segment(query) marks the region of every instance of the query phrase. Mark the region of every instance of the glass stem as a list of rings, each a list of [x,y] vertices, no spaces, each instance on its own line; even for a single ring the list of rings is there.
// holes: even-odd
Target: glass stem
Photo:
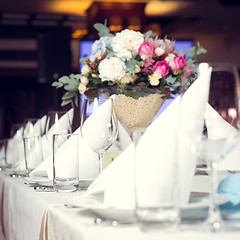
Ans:
[[[210,164],[210,171],[211,183],[209,207],[208,215],[207,220],[212,226],[216,231],[218,227],[218,226],[222,220],[220,210],[219,212],[217,201],[216,202],[217,196],[218,177],[217,171],[218,165],[218,163],[214,161],[211,161]]]
[[[98,153],[99,163],[99,173],[100,175],[103,171],[103,161],[105,153],[104,152],[100,152]]]

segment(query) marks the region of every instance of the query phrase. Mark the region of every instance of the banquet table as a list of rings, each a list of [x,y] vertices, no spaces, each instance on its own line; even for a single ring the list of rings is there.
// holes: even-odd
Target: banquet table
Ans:
[[[86,240],[101,239],[109,240],[112,239],[146,239],[150,240],[161,239],[183,239],[187,240],[194,239],[236,239],[240,238],[240,218],[234,221],[236,230],[225,233],[216,234],[199,231],[195,231],[192,225],[181,223],[177,231],[169,232],[159,230],[156,232],[142,232],[136,224],[121,224],[113,225],[111,221],[103,221],[100,223],[96,223],[97,216],[90,209],[80,208],[69,208],[63,205],[67,202],[71,202],[71,198],[80,197],[84,194],[84,190],[72,193],[42,192],[36,192],[33,188],[26,185],[23,178],[14,178],[10,177],[8,172],[1,171],[0,176],[1,198],[0,196],[1,210],[0,239],[5,240],[32,240],[39,239],[43,240],[50,239],[65,239],[78,240],[82,239]],[[208,185],[209,177],[205,175],[194,177],[193,186],[193,191],[202,191]]]

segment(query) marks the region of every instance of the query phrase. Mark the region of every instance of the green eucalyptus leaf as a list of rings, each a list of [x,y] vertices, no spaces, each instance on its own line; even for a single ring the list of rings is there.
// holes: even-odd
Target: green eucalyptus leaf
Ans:
[[[196,49],[197,48],[193,47],[191,48],[187,51],[187,55],[188,54],[190,58],[195,58],[195,53]]]
[[[182,84],[178,81],[175,81],[172,85],[172,87],[176,88],[175,89],[181,85]]]
[[[154,33],[150,30],[146,32],[146,36],[150,36]]]
[[[62,100],[66,100],[71,99],[74,97],[75,93],[76,92],[67,92],[63,95]]]
[[[99,37],[103,37],[107,36],[111,37],[115,35],[111,34],[109,28],[103,24],[99,23],[95,23],[97,24],[94,24],[94,27],[98,32]]]
[[[59,77],[58,81],[64,84],[67,84],[69,80],[69,77],[68,76],[64,76],[60,78]]]
[[[174,83],[174,82],[176,79],[170,75],[170,76],[167,77],[166,80],[167,83],[170,84]]]
[[[82,76],[82,74],[75,74],[74,77],[75,81],[77,78],[79,80]]]
[[[106,53],[106,58],[110,58],[114,56],[114,52],[112,51],[110,51]]]
[[[100,38],[101,37],[112,37],[113,35],[114,34],[102,32],[98,34]]]
[[[84,58],[80,58],[80,60],[79,60],[81,64],[86,65],[87,63],[85,62],[89,59],[86,57],[82,57]]]
[[[182,49],[178,51],[178,55],[184,57],[184,50]]]
[[[63,85],[63,83],[55,81],[55,82],[52,83],[52,86],[58,88],[62,87]]]
[[[193,65],[193,59],[192,58],[188,58],[186,61],[187,65]]]
[[[93,25],[95,29],[99,32],[110,32],[110,31],[106,25],[99,23],[97,23]]]
[[[66,91],[72,91],[70,92],[77,91],[78,86],[77,88],[76,86],[72,84],[67,84],[69,85],[65,85],[64,88]]]
[[[197,55],[206,54],[207,52],[207,50],[202,47],[201,47],[197,49],[196,54]]]
[[[61,106],[65,106],[73,101],[70,99],[68,100],[62,100]]]

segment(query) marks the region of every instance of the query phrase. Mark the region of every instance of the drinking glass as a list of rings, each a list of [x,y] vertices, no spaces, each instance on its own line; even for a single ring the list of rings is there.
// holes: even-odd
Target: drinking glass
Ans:
[[[23,131],[22,135],[23,137],[38,136],[42,136],[44,132],[43,125],[42,127],[41,120],[38,118],[25,118],[23,124]]]
[[[0,142],[0,171],[5,169],[8,165],[7,162],[6,154],[7,155],[6,153],[7,149],[7,139],[1,139]]]
[[[47,115],[45,126],[43,141],[44,158],[50,156],[48,155],[52,155],[52,142],[53,134],[66,133],[70,134],[71,132],[72,134],[72,124],[71,117],[68,111],[49,111]]]
[[[176,161],[176,149],[172,148],[170,153],[168,154],[172,156],[167,162],[161,160],[161,155],[149,154],[149,158],[148,160],[144,154],[144,146],[146,146],[146,140],[142,139],[147,132],[145,134],[145,128],[138,128],[133,132],[134,150],[134,158],[135,192],[135,213],[138,225],[139,225],[141,230],[145,232],[154,231],[163,231],[169,232],[176,231],[179,221],[180,223],[179,211],[177,201],[179,201],[177,194],[178,187],[177,182],[178,179]],[[172,138],[172,133],[162,131],[161,133],[168,142]],[[159,146],[159,152],[161,152],[161,146]]]
[[[84,140],[89,145],[92,150],[98,154],[99,162],[99,173],[102,173],[103,169],[103,161],[105,153],[113,144],[117,137],[118,129],[118,125],[113,103],[113,98],[104,98],[98,97],[100,98],[88,98],[84,99],[81,120],[80,129],[81,135]]]
[[[26,170],[26,177],[28,177],[31,171],[35,168],[41,163],[43,159],[42,146],[41,137],[39,136],[25,136],[27,137],[23,137],[24,151],[25,162]]]
[[[210,170],[210,179],[211,183],[210,190],[209,208],[208,215],[202,226],[208,230],[214,232],[225,231],[227,228],[225,223],[222,218],[218,205],[218,196],[217,192],[218,182],[218,165],[220,161],[224,159],[226,155],[232,151],[235,146],[239,143],[240,139],[238,130],[239,124],[239,77],[235,65],[227,64],[211,64],[212,68],[212,75],[210,84],[209,99],[209,104],[207,107],[207,111],[212,113],[207,115],[205,119],[206,123],[206,127],[203,132],[201,140],[199,143],[200,157],[205,160]],[[211,114],[214,114],[220,120],[217,122],[215,117]],[[214,108],[216,112],[215,114]]]
[[[68,112],[66,111],[49,111],[47,115],[45,127],[45,131],[46,137],[49,142],[52,146],[52,136],[53,134],[62,133],[72,133],[72,124],[70,116]]]
[[[58,134],[53,134],[53,185],[54,189],[58,192],[72,192],[78,190],[79,184],[79,156],[78,149],[79,145],[78,144],[78,134],[73,134],[62,133]],[[63,147],[63,144],[67,144],[68,150],[71,152],[70,157]]]

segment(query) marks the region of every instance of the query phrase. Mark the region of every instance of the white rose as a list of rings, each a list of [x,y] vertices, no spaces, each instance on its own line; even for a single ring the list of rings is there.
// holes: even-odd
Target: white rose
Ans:
[[[119,82],[124,83],[130,83],[130,82],[134,83],[134,82],[137,78],[137,76],[135,75],[133,76],[127,77],[125,76],[120,79]]]
[[[102,56],[100,49],[95,55],[95,58],[99,60],[103,57]]]
[[[102,81],[117,81],[121,79],[125,74],[124,70],[126,66],[125,67],[125,63],[118,58],[116,57],[110,57],[112,58],[102,60],[99,65],[99,75]]]
[[[133,72],[138,73],[139,73],[141,69],[138,65],[135,65],[135,71]]]
[[[78,89],[81,95],[82,94],[86,91],[86,86],[81,83],[80,83],[78,87]]]
[[[86,76],[82,76],[80,80],[81,80],[81,84],[85,85],[85,87],[88,83],[89,82],[87,77]]]
[[[159,83],[159,79],[161,78],[161,74],[158,72],[154,72],[153,74],[149,76],[149,81],[152,86],[157,86]]]
[[[89,73],[90,69],[88,66],[89,65],[84,65],[81,70],[81,72],[83,75],[87,75]]]
[[[155,54],[158,56],[160,56],[164,54],[165,53],[164,49],[163,49],[159,47],[158,46],[155,50]]]
[[[168,64],[169,64],[171,60],[175,57],[175,54],[172,53],[168,54],[168,55],[165,59]]]
[[[138,50],[144,40],[143,34],[142,33],[127,29],[125,29],[119,33],[118,32],[114,38],[113,36],[113,39],[111,43],[112,48],[116,56],[124,60],[128,60],[138,54]]]

